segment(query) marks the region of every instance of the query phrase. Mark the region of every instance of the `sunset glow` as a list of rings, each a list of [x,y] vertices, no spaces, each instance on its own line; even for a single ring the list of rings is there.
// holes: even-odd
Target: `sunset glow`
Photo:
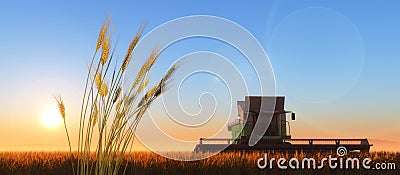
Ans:
[[[48,108],[47,110],[46,108],[42,114],[41,118],[43,125],[49,128],[53,128],[57,126],[61,123],[62,118],[57,110],[58,109],[52,108]]]
[[[8,1],[0,7],[2,19],[1,37],[4,44],[0,61],[0,80],[4,83],[0,87],[0,150],[68,150],[63,119],[60,115],[53,94],[62,96],[66,114],[65,120],[73,149],[77,148],[78,133],[86,74],[95,50],[100,29],[108,13],[113,22],[110,30],[113,37],[110,45],[115,52],[108,71],[111,78],[113,68],[119,68],[121,64],[113,65],[123,60],[129,45],[142,23],[149,23],[143,32],[143,37],[159,26],[171,20],[190,15],[211,15],[226,18],[248,30],[257,40],[268,56],[274,72],[277,95],[286,97],[286,109],[296,112],[296,120],[290,123],[291,137],[296,138],[368,138],[373,145],[372,150],[400,150],[399,104],[400,74],[398,54],[400,23],[395,22],[400,15],[399,2],[384,3],[369,1],[364,2],[352,1],[290,1],[224,2],[220,1],[194,2],[181,2],[174,5],[161,1],[154,3],[133,3],[97,2],[95,9],[92,2],[69,1],[62,3],[49,2],[45,3]],[[185,55],[202,51],[217,53],[205,55],[192,54],[179,69],[167,92],[144,115],[138,127],[138,141],[148,139],[151,145],[159,145],[165,150],[182,149],[176,146],[167,144],[154,137],[154,130],[149,127],[150,122],[157,121],[158,127],[172,137],[194,142],[184,149],[191,152],[200,137],[209,137],[221,130],[221,137],[231,137],[226,124],[237,118],[236,101],[244,100],[246,94],[240,90],[245,81],[249,95],[261,95],[257,75],[245,55],[227,43],[214,39],[202,37],[195,37],[176,41],[163,51],[150,73],[151,77],[149,84],[153,85],[161,78],[170,65]],[[139,54],[139,46],[133,54],[131,67],[127,67],[126,86],[135,77],[138,70],[150,53]],[[181,121],[202,121],[207,119],[217,106],[213,122],[205,126],[205,130],[183,127],[169,118]],[[221,78],[205,73],[198,73],[181,82],[179,78],[198,70],[216,70]],[[204,113],[195,117],[189,117],[179,109],[184,109],[189,114]],[[161,36],[150,48],[162,46],[158,41],[167,36]],[[171,90],[180,85],[179,97]],[[225,30],[221,34],[237,37]],[[232,82],[227,89],[223,82]],[[95,59],[102,54],[100,47]],[[188,26],[189,31],[195,30],[194,26]],[[98,134],[97,124],[93,134]],[[135,150],[144,148],[136,145]],[[203,25],[207,30],[212,26]],[[241,43],[244,47],[250,44]]]

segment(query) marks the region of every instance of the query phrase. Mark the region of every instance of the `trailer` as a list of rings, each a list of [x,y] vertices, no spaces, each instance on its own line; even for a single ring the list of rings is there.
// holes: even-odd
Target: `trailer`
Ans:
[[[367,138],[359,139],[322,139],[318,138],[292,139],[290,132],[290,124],[287,119],[289,115],[293,122],[296,118],[295,112],[284,110],[285,96],[246,96],[244,101],[238,101],[237,103],[239,119],[236,120],[228,124],[227,128],[231,133],[231,138],[200,138],[199,142],[194,149],[194,152],[215,152],[223,150],[224,151],[276,151],[293,152],[297,151],[308,152],[324,152],[335,151],[340,147],[345,147],[349,151],[369,152],[371,146],[374,146],[369,143]],[[271,121],[265,132],[257,143],[251,147],[249,143],[250,136],[259,117],[271,117]],[[261,110],[262,103],[272,106],[272,110],[264,111]]]

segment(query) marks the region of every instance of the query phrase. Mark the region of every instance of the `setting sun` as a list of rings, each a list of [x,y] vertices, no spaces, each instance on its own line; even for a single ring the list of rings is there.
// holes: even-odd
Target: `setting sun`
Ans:
[[[51,128],[58,126],[60,123],[62,118],[57,110],[58,109],[49,108],[44,111],[42,115],[42,122],[44,126]]]

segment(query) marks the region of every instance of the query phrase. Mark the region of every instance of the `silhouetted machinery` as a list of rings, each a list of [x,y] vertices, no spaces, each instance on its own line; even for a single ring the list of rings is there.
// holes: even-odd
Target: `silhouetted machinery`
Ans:
[[[286,151],[290,152],[297,151],[302,151],[306,152],[313,151],[336,151],[340,146],[344,146],[349,151],[355,151],[368,152],[373,144],[369,144],[368,139],[292,139],[290,133],[290,125],[287,116],[289,115],[292,121],[296,119],[295,112],[284,110],[285,97],[281,96],[246,96],[244,101],[238,101],[237,103],[239,119],[236,120],[228,124],[228,131],[231,131],[232,138],[228,139],[219,138],[200,138],[199,144],[197,144],[194,151],[197,152],[211,152],[223,150],[226,151]],[[272,117],[271,121],[266,131],[255,145],[249,146],[249,140],[255,126],[259,117]],[[273,110],[262,111],[261,108],[264,109],[261,105],[275,106]]]

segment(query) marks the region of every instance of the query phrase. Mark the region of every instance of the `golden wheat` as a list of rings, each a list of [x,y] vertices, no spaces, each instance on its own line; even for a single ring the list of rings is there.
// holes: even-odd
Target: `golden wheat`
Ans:
[[[108,86],[106,82],[103,82],[101,85],[100,89],[99,90],[99,94],[101,97],[105,97],[108,93]]]
[[[116,93],[115,91],[115,95],[113,99],[113,104],[117,101],[120,95],[121,91],[121,87],[118,87]]]
[[[63,101],[60,96],[54,96],[55,100],[57,101],[58,107],[60,114],[65,121],[66,114],[65,109],[65,107]]]
[[[118,101],[116,105],[116,110],[117,112],[120,111],[121,105],[122,105],[123,99],[122,99],[118,100]]]
[[[79,131],[76,167],[77,174],[118,174],[123,156],[126,151],[131,149],[135,131],[140,119],[149,108],[156,98],[163,93],[166,85],[171,76],[170,74],[165,75],[160,82],[150,88],[147,92],[143,93],[142,92],[148,84],[150,79],[148,73],[158,58],[160,50],[155,48],[140,69],[138,74],[132,83],[127,92],[122,92],[122,78],[131,59],[132,53],[143,33],[145,27],[141,27],[130,44],[127,52],[118,71],[117,68],[118,62],[115,62],[114,70],[110,71],[109,67],[113,59],[114,50],[110,53],[112,35],[108,31],[110,23],[107,17],[100,31],[96,47],[96,51],[93,56],[89,67],[85,85],[84,94],[82,99],[80,120],[79,125]],[[60,107],[60,112],[65,120],[65,108],[61,98],[56,98],[57,102]],[[90,149],[93,143],[96,146],[94,163],[90,162]],[[93,138],[94,129],[92,127],[98,125],[97,137]],[[72,154],[67,127],[64,120],[65,129],[67,134],[70,150]],[[96,53],[102,46],[102,52],[100,56],[96,57]],[[138,106],[137,98],[142,100]],[[71,165],[74,170],[74,164]],[[170,69],[168,72],[173,73]],[[141,98],[142,94],[145,95]],[[133,120],[133,122],[128,121]]]
[[[138,91],[137,89],[138,93],[141,93],[143,90],[147,85],[150,79],[150,77],[147,77],[141,84],[138,89]]]
[[[131,152],[123,155],[123,164],[128,165],[126,169],[126,174],[218,174],[294,174],[298,175],[307,174],[366,174],[377,175],[375,174],[399,175],[400,152],[381,152],[361,153],[356,157],[368,157],[372,159],[372,168],[376,163],[383,162],[393,162],[397,165],[395,170],[376,170],[356,169],[352,170],[338,169],[331,169],[325,165],[323,169],[315,170],[302,169],[294,170],[278,170],[277,165],[270,169],[260,170],[257,166],[257,159],[264,156],[262,152],[246,153],[239,152],[229,153],[220,153],[208,158],[202,160],[186,162],[187,161],[176,161],[163,157],[151,152]],[[0,152],[0,157],[1,163],[0,170],[0,174],[39,174],[43,175],[64,174],[71,174],[71,168],[69,165],[69,153],[63,152]],[[276,158],[284,158],[288,160],[292,158],[303,159],[297,154],[275,153],[268,153],[269,156]],[[90,153],[88,161],[93,164],[96,160],[96,153]],[[181,156],[191,156],[191,153],[176,153],[170,153],[170,155],[176,157]],[[320,160],[326,155],[322,154],[311,154],[310,157],[314,157]],[[122,169],[120,172],[114,174],[122,174]],[[76,151],[73,157],[77,157]]]
[[[99,113],[96,102],[94,105],[93,113],[93,117],[92,115],[93,118],[92,121],[93,119],[92,126],[95,126],[97,122],[99,115]]]
[[[63,101],[61,97],[61,96],[57,95],[59,96],[54,96],[55,99],[58,105],[59,111],[61,116],[62,116],[65,129],[68,142],[70,153],[72,154],[72,150],[69,134],[66,124],[66,117],[65,106]],[[70,157],[71,161],[71,165],[73,170],[73,174],[75,174],[74,167],[74,165],[72,163],[72,155]]]
[[[97,43],[96,47],[96,51],[98,51],[98,50],[103,43],[103,41],[104,41],[107,34],[108,29],[109,25],[109,20],[107,17],[104,21],[104,22],[102,26],[99,34]]]
[[[98,90],[100,90],[102,83],[101,73],[98,72],[95,76],[95,83]]]
[[[102,67],[103,66],[104,66],[107,61],[110,51],[110,45],[111,35],[109,38],[104,40],[102,46],[102,54],[100,59]]]
[[[144,25],[142,25],[137,32],[134,38],[131,42],[129,46],[125,57],[122,64],[121,68],[122,72],[125,72],[126,68],[130,61],[132,56],[132,53],[137,44],[143,33],[144,29]]]

